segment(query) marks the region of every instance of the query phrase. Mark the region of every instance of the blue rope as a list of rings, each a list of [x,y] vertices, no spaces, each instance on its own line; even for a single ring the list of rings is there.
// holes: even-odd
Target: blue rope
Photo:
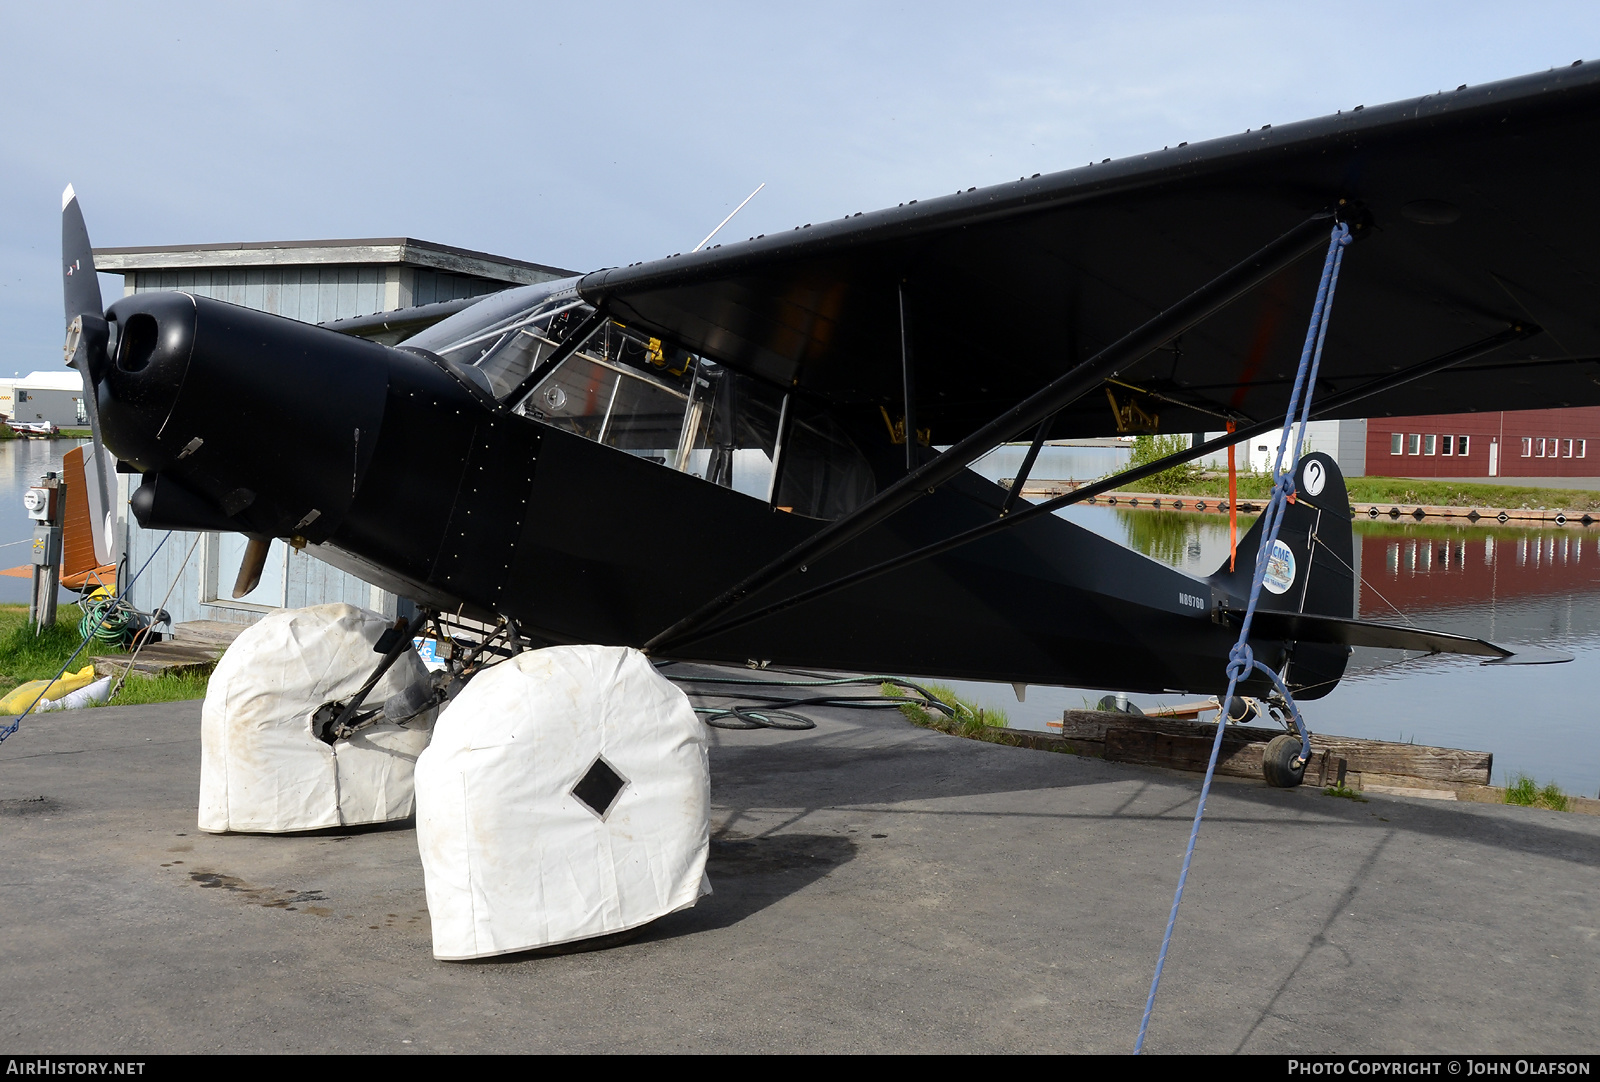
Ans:
[[[1226,727],[1226,704],[1231,704],[1239,682],[1256,670],[1266,675],[1287,704],[1301,742],[1300,760],[1310,759],[1309,732],[1281,676],[1254,658],[1248,639],[1267,567],[1289,501],[1294,495],[1293,470],[1283,471],[1283,461],[1293,433],[1291,465],[1298,460],[1310,414],[1311,403],[1344,250],[1352,239],[1348,226],[1340,222],[1332,231],[1324,267],[1285,419],[1284,436],[1280,441],[1274,466],[1274,483],[1271,498],[1263,517],[1261,540],[1256,559],[1250,595],[1237,642],[1230,651],[1226,670],[1229,681],[1218,718],[1217,729],[1134,1051],[1142,1051],[1179,910]]]
[[[62,676],[94,637],[99,628],[98,624],[87,635],[51,681],[46,684],[33,701],[16,719],[13,723],[0,729],[0,743],[18,731],[22,720],[38,705],[51,684]],[[119,600],[127,596],[133,585],[148,567],[151,561],[170,537],[173,531],[168,531],[135,575],[130,579],[125,588],[119,586]],[[115,607],[107,606],[101,619],[102,625]]]

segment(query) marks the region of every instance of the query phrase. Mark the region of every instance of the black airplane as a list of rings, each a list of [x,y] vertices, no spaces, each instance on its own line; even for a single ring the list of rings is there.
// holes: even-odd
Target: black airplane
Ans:
[[[416,603],[418,616],[452,614],[494,624],[503,645],[585,643],[634,645],[661,659],[868,671],[1143,692],[1219,692],[1250,588],[1261,524],[1244,537],[1236,570],[1195,578],[1056,517],[1054,510],[1282,426],[1325,248],[1341,224],[1351,233],[1310,415],[1331,418],[1600,404],[1600,207],[1588,189],[1600,163],[1600,65],[1579,66],[1105,162],[493,295],[313,326],[181,292],[134,294],[103,310],[82,215],[69,187],[62,228],[69,360],[85,374],[96,437],[142,479],[132,509],[144,528],[241,532],[252,538],[235,596],[249,590],[275,537]],[[1354,645],[1476,654],[1491,660],[1555,660],[1536,651],[1355,619],[1350,508],[1336,464],[1317,453],[1302,457],[1250,645],[1300,699],[1331,692]],[[1046,439],[1230,428],[1230,434],[1037,505],[1017,496]],[[1009,491],[966,468],[996,445],[1032,436],[1034,445]],[[1259,674],[1240,684],[1246,695],[1272,692]]]

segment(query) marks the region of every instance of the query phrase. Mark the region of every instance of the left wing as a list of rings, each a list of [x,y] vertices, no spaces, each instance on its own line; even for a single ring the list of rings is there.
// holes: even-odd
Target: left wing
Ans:
[[[491,293],[324,322],[317,325],[340,333],[361,337],[388,345],[394,345],[496,294]]]
[[[583,277],[579,292],[622,322],[867,418],[901,397],[899,289],[905,285],[921,425],[931,427],[934,444],[952,443],[1319,210],[1337,209],[1352,221],[1362,239],[1345,258],[1317,395],[1327,397],[1519,325],[1542,332],[1326,416],[1370,416],[1600,404],[1600,203],[1591,193],[1600,165],[1600,64],[1590,64],[1363,109],[936,198]],[[1160,431],[1198,432],[1282,416],[1322,261],[1313,255],[1298,261],[1255,292],[1138,361],[1057,415],[1051,437],[1117,434],[1112,398],[1136,401]]]

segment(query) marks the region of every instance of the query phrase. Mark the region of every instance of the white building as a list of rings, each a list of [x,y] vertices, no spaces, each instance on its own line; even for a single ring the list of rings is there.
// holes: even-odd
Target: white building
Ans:
[[[0,378],[0,412],[6,420],[30,423],[51,422],[62,428],[84,427],[88,423],[83,398],[82,377],[74,370],[64,368],[59,371],[36,371],[25,376]]]
[[[1302,453],[1314,451],[1326,453],[1335,459],[1344,475],[1352,477],[1366,475],[1366,420],[1329,420],[1308,422],[1304,444],[1301,448]],[[1238,470],[1267,473],[1276,459],[1283,432],[1279,428],[1237,446],[1235,454]],[[1202,464],[1209,469],[1226,470],[1228,453],[1224,450],[1202,458]],[[1223,436],[1223,432],[1206,432],[1203,437],[1208,441]]]

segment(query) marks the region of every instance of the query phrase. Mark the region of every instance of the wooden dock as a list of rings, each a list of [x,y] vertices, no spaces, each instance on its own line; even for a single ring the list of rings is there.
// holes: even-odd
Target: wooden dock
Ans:
[[[1481,507],[1359,502],[1352,502],[1351,511],[1354,516],[1372,519],[1410,520],[1445,519],[1478,524],[1536,523],[1542,526],[1587,527],[1600,521],[1594,514],[1560,509]],[[1227,513],[1230,505],[1225,497],[1190,496],[1120,491],[1086,499],[1084,503],[1150,510],[1171,510],[1205,513]],[[1048,499],[1073,491],[1087,483],[1082,481],[1031,482],[1023,486],[1022,496],[1032,499]],[[1241,514],[1257,514],[1265,509],[1266,500],[1240,499],[1236,506]]]
[[[1355,794],[1368,793],[1419,798],[1499,804],[1504,802],[1504,789],[1490,784],[1493,753],[1312,733],[1312,755],[1303,784],[1323,788],[1338,785],[1342,770],[1344,787]],[[1060,734],[1008,729],[990,729],[980,738],[993,743],[1100,758],[1107,761],[1204,773],[1216,731],[1213,724],[1108,711],[1064,711]],[[1258,726],[1230,725],[1224,737],[1216,774],[1262,781],[1262,759],[1266,744],[1284,730]],[[1600,800],[1568,795],[1569,812],[1600,816]]]
[[[173,639],[149,644],[141,649],[133,660],[132,672],[147,677],[197,670],[209,670],[238,634],[251,625],[226,623],[215,621],[194,621],[175,625]],[[110,655],[96,658],[94,663],[97,676],[119,676],[129,665],[130,655]]]

